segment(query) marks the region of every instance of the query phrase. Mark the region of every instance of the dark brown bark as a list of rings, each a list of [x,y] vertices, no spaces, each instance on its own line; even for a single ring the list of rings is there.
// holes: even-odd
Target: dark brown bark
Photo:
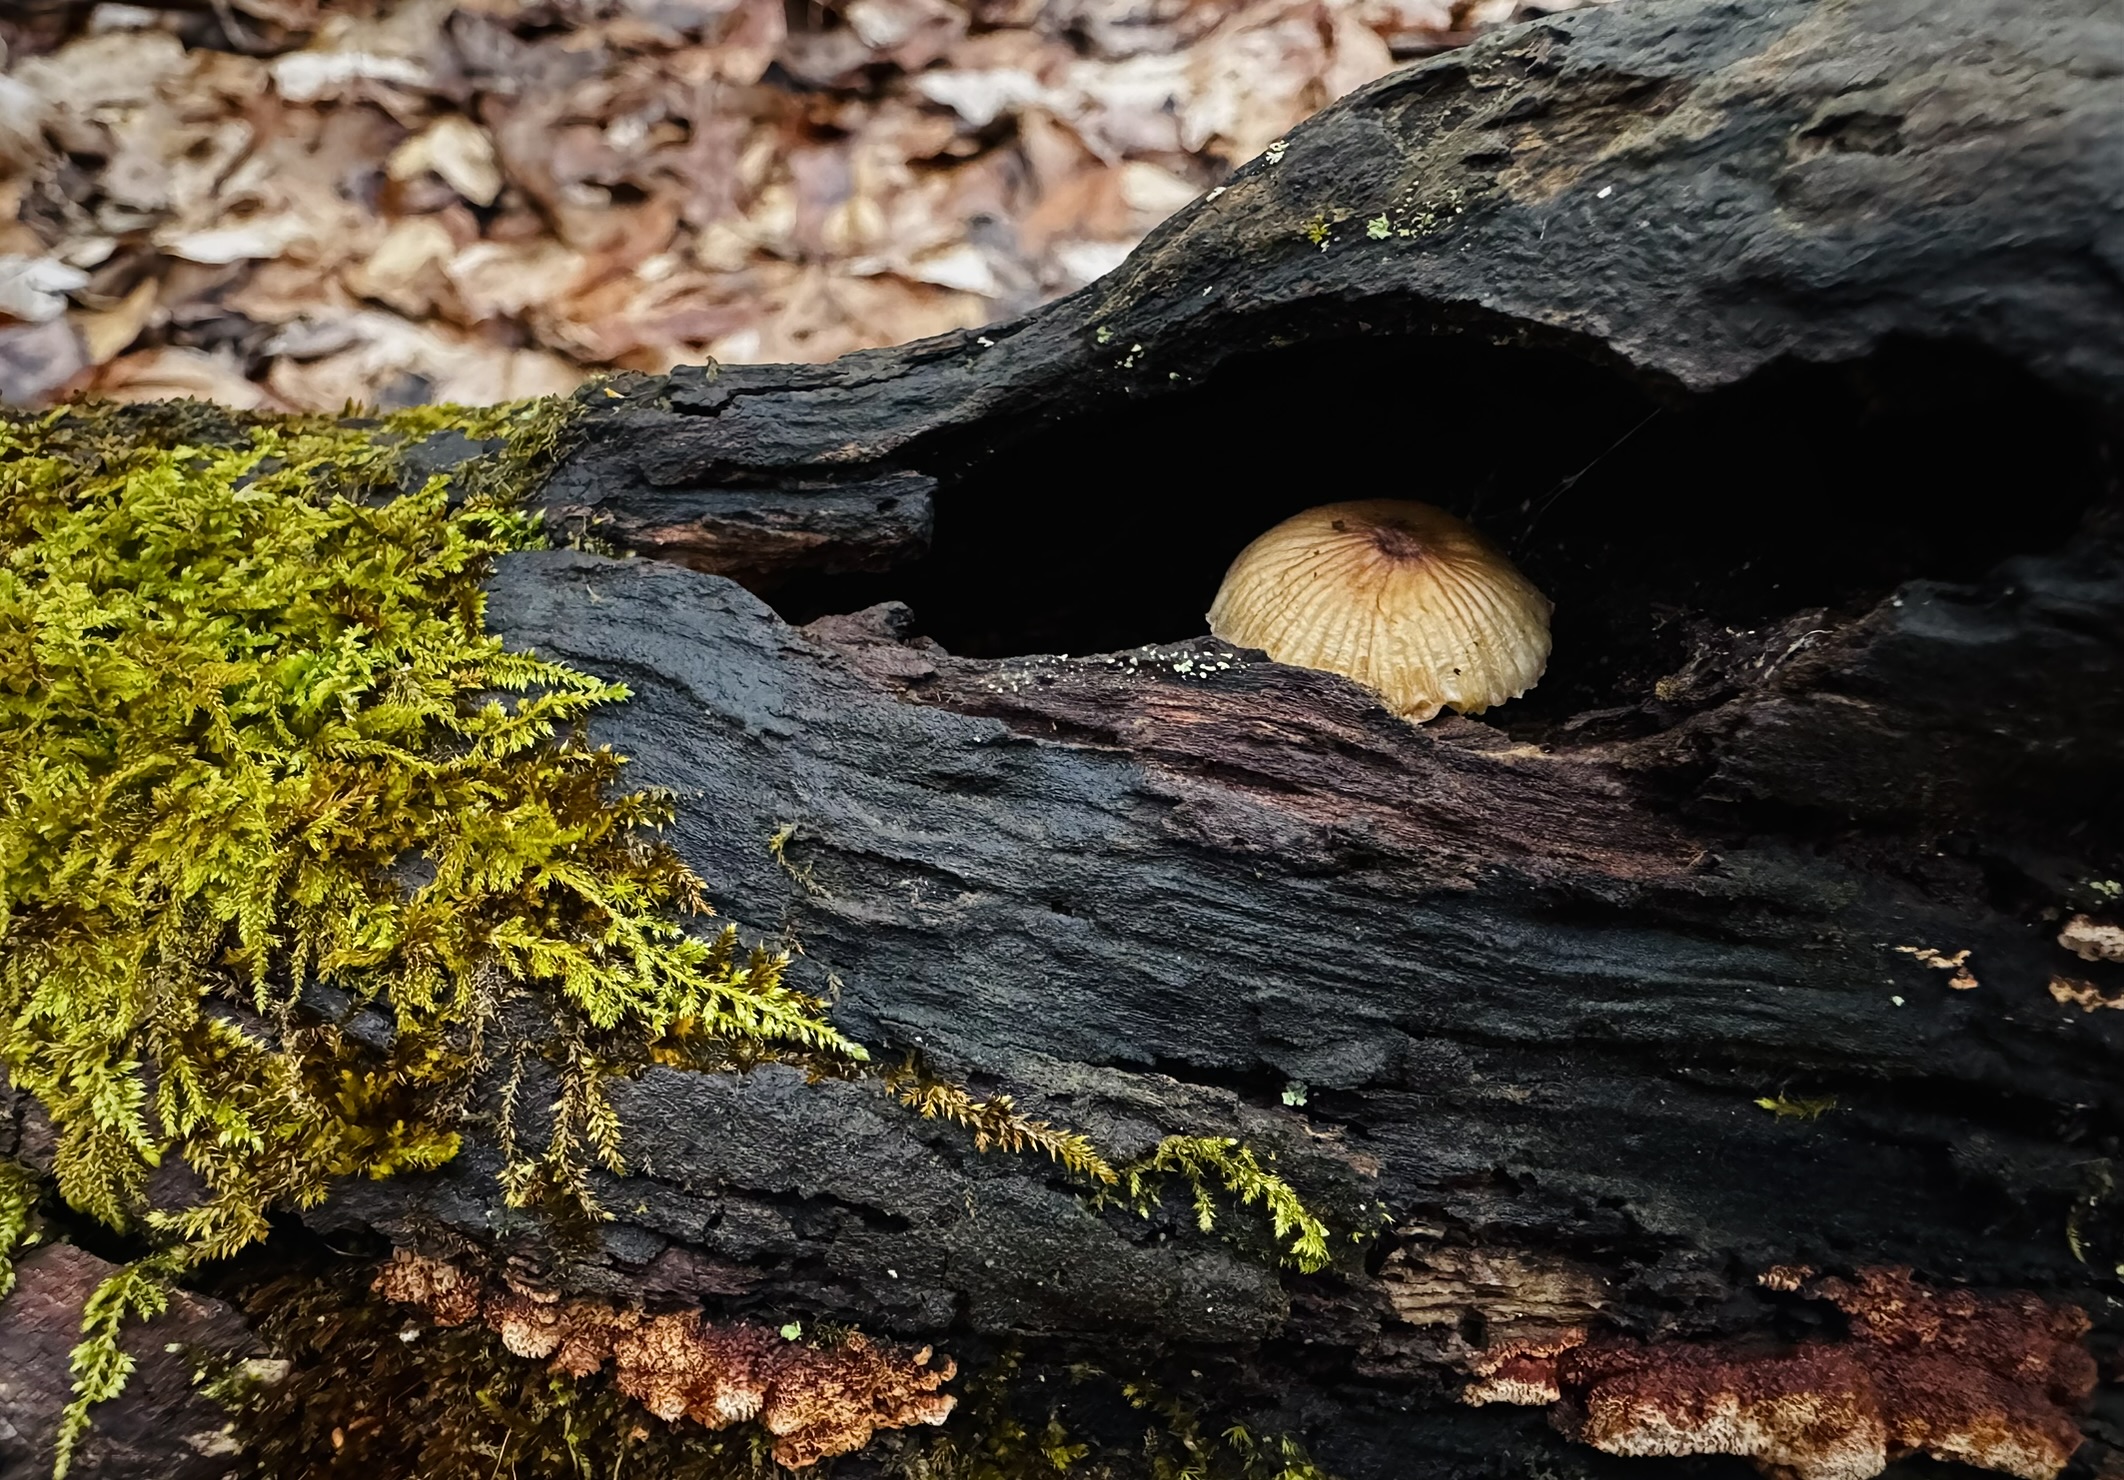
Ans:
[[[219,1301],[179,1291],[164,1315],[126,1331],[120,1345],[137,1363],[122,1401],[99,1408],[96,1429],[80,1450],[70,1474],[104,1480],[153,1474],[175,1480],[213,1480],[227,1473],[238,1446],[230,1433],[230,1410],[203,1391],[211,1380],[269,1381],[278,1370],[230,1307]],[[0,1371],[0,1474],[38,1476],[50,1474],[60,1414],[71,1396],[70,1354],[81,1337],[82,1307],[99,1283],[117,1267],[68,1243],[53,1243],[22,1255],[14,1288],[0,1308]]]
[[[412,1245],[499,1243],[578,1292],[840,1321],[977,1360],[1012,1342],[1043,1372],[1080,1355],[1198,1378],[1198,1399],[1293,1430],[1343,1476],[1656,1473],[1600,1453],[1602,1383],[1724,1383],[1756,1400],[1810,1380],[1779,1343],[1809,1332],[1847,1344],[1820,1369],[1885,1406],[1891,1436],[1994,1410],[2050,1439],[2079,1418],[2076,1304],[2105,1360],[2117,1344],[2119,1056],[2124,967],[2058,945],[2067,918],[2118,919],[2124,866],[2124,512],[2111,459],[2124,385],[2117,20],[2096,4],[1645,3],[1522,26],[1362,89],[1170,223],[1110,278],[1013,325],[818,366],[690,370],[593,392],[583,441],[547,491],[556,515],[650,561],[563,552],[511,558],[492,583],[491,617],[508,638],[631,686],[596,731],[681,800],[674,838],[722,912],[756,938],[787,939],[849,1033],[1092,1135],[1118,1159],[1174,1134],[1243,1136],[1357,1241],[1321,1276],[1278,1274],[1248,1213],[1200,1235],[1177,1202],[1150,1221],[1094,1204],[1042,1163],[990,1153],[857,1085],[648,1072],[620,1089],[635,1163],[595,1256],[568,1256],[500,1209],[488,1145],[434,1177],[349,1188],[312,1221]],[[1558,602],[1556,661],[1535,694],[1488,716],[1409,727],[1357,688],[1195,635],[1223,562],[1275,518],[1331,497],[1420,494],[1477,519]],[[1971,1296],[1918,1354],[1871,1304],[1891,1265]],[[1461,1404],[1463,1386],[1497,1374],[1558,1393],[1558,1410]],[[2113,1454],[2101,1398],[2080,1473]],[[1747,1474],[1739,1460],[1692,1459],[1657,1473]]]

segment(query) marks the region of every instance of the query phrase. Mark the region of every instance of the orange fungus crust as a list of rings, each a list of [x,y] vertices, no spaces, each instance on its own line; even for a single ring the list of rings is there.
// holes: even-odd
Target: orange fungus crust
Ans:
[[[670,1423],[686,1417],[712,1430],[751,1419],[774,1437],[773,1458],[792,1470],[863,1448],[876,1430],[944,1422],[956,1400],[939,1390],[956,1372],[949,1357],[933,1366],[930,1347],[909,1351],[852,1334],[835,1347],[815,1347],[747,1322],[712,1324],[693,1311],[657,1315],[593,1300],[568,1299],[509,1283],[489,1283],[447,1262],[402,1252],[379,1272],[374,1288],[386,1299],[418,1306],[440,1325],[453,1326],[480,1319],[518,1356],[549,1359],[554,1370],[580,1379],[613,1362],[617,1387]]]
[[[1772,1480],[1870,1480],[1898,1458],[1921,1455],[2033,1480],[2054,1480],[2082,1441],[2075,1415],[2094,1391],[2096,1366],[2082,1343],[2089,1321],[2076,1306],[2054,1305],[2026,1292],[1986,1293],[1921,1286],[1905,1268],[1867,1268],[1850,1278],[1806,1278],[1800,1270],[1775,1270],[1765,1284],[1835,1304],[1849,1320],[1845,1339],[1756,1348],[1734,1342],[1647,1342],[1600,1336],[1555,1351],[1519,1348],[1488,1353],[1472,1363],[1476,1378],[1466,1401],[1548,1403],[1559,1429],[1604,1452],[1629,1456],[1725,1454],[1749,1458]]]

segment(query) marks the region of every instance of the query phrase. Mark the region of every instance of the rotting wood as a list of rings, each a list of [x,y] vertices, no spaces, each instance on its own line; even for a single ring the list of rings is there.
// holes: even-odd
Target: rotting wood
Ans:
[[[2058,487],[1943,488],[1941,518],[2057,500],[1971,571],[1916,563],[1742,620],[1719,603],[1742,567],[1707,569],[1664,666],[1613,665],[1594,704],[1407,727],[1355,686],[1199,638],[1097,656],[957,656],[918,636],[924,609],[866,605],[796,627],[732,581],[662,562],[563,552],[510,558],[491,584],[491,617],[510,640],[628,682],[636,698],[594,730],[682,800],[674,837],[721,911],[756,938],[791,941],[848,1030],[1137,1155],[1166,1134],[1243,1135],[1358,1241],[1322,1276],[1277,1275],[1242,1211],[1204,1238],[1175,1207],[1149,1223],[854,1086],[768,1069],[734,1081],[651,1070],[619,1091],[637,1161],[594,1254],[552,1246],[499,1210],[486,1145],[434,1177],[353,1187],[311,1217],[327,1234],[495,1241],[577,1294],[829,1319],[970,1360],[1013,1342],[1037,1376],[1089,1354],[1195,1379],[1224,1412],[1296,1432],[1341,1476],[1653,1473],[1558,1433],[1537,1410],[1459,1402],[1467,1383],[1539,1377],[1485,1362],[1506,1345],[1558,1372],[1589,1338],[1635,1352],[1798,1350],[1824,1317],[1773,1272],[1913,1269],[1931,1288],[2086,1309],[2106,1359],[2124,1240],[2113,1197],[2124,1024],[2077,1006],[2124,995],[2124,966],[2063,947],[2124,917],[2124,507],[2107,456],[2124,398],[2124,300],[2102,247],[2122,228],[2100,173],[2123,129],[2098,70],[2116,18],[2073,0],[2028,9],[1753,0],[1735,5],[1644,3],[1522,27],[1361,90],[1173,222],[1108,280],[1011,326],[839,362],[623,378],[590,393],[586,440],[547,495],[596,538],[777,584],[814,557],[939,581],[953,526],[1008,498],[1011,450],[1147,403],[1205,426],[1300,356],[1406,349],[1412,402],[1460,341],[1541,378],[1560,356],[1641,396],[1597,445],[1639,449],[1716,405],[1740,405],[1736,465],[1801,434],[1772,390],[1791,361],[1846,362],[1880,399],[1939,397],[1897,341],[1972,343],[2033,386]],[[931,479],[936,542],[923,568],[907,520],[841,523],[857,488]],[[709,513],[803,510],[727,563]],[[1774,544],[1776,515],[1722,506],[1713,466],[1691,516]],[[1509,462],[1541,431],[1541,407],[1484,424],[1482,454]],[[1640,578],[1624,550],[1582,582],[1619,608]],[[1537,555],[1574,511],[1539,504],[1516,530]],[[2083,1466],[2110,1458],[2111,1395],[2098,1390]],[[1214,521],[1223,491],[1143,489]],[[1839,562],[1853,542],[1838,524],[1792,561]],[[1979,986],[1959,991],[1925,954],[1962,959]],[[1241,419],[1228,439],[1309,435]],[[1388,430],[1418,459],[1433,427]],[[1657,1473],[1733,1475],[1709,1459]]]

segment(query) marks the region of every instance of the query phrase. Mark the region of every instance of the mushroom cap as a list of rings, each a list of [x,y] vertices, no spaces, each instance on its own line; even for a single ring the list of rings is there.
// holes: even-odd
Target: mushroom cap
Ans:
[[[1471,714],[1520,695],[1541,679],[1550,650],[1550,603],[1497,548],[1462,520],[1421,502],[1379,499],[1330,504],[1297,514],[1255,539],[1233,561],[1207,615],[1212,633],[1230,644],[1264,650],[1277,662],[1335,672],[1374,689],[1397,714],[1420,724],[1447,706]]]

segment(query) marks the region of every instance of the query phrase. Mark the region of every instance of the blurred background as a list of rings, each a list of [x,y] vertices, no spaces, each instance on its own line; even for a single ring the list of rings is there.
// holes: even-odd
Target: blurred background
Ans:
[[[1570,0],[1168,0],[192,0],[151,6],[15,0],[0,15],[0,401],[35,405],[90,394],[131,400],[190,395],[248,407],[308,410],[498,400],[567,390],[601,368],[659,371],[684,361],[809,361],[1006,318],[1088,282],[1119,262],[1146,231],[1333,98],[1409,60],[1463,44],[1478,31]]]

